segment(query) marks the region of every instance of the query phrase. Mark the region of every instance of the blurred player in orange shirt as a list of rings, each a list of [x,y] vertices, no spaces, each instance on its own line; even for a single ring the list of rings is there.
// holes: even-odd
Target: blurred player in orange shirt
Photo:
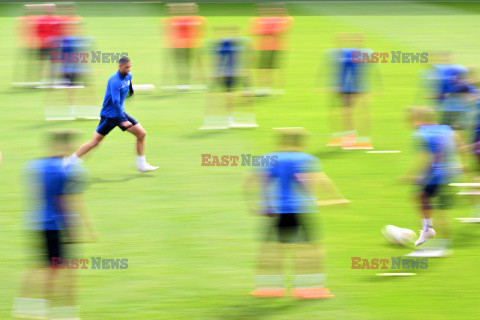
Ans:
[[[162,21],[165,32],[165,43],[169,56],[175,60],[174,64],[176,69],[177,83],[177,89],[180,91],[187,91],[191,89],[192,66],[196,63],[196,67],[200,70],[202,65],[201,60],[201,56],[197,50],[202,47],[202,38],[204,34],[204,30],[206,25],[206,20],[204,17],[197,15],[198,11],[198,7],[196,3],[177,3],[173,4],[168,4],[168,10],[171,17],[165,18]]]
[[[256,94],[262,96],[271,94],[273,86],[277,82],[275,78],[275,71],[280,69],[282,51],[286,50],[286,39],[287,33],[291,27],[294,19],[288,15],[286,8],[283,4],[262,4],[258,8],[259,17],[252,18],[250,22],[250,28],[251,32],[256,38],[256,47],[259,57],[257,69],[258,69],[258,86],[260,89]],[[277,92],[283,94],[283,89]]]

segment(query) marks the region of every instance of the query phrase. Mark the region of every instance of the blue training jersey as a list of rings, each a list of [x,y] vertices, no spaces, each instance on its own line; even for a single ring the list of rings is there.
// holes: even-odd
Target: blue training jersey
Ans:
[[[234,76],[237,74],[239,50],[238,44],[236,43],[235,39],[231,38],[226,38],[220,40],[217,44],[215,51],[218,60],[217,74],[221,74],[225,76]]]
[[[456,174],[457,169],[459,165],[456,161],[456,143],[454,137],[454,132],[449,125],[430,124],[432,125],[421,125],[415,133],[420,150],[426,152],[430,155],[430,163],[426,169],[420,184],[424,185],[435,184],[447,184]]]
[[[82,62],[85,58],[79,55],[81,53],[88,52],[90,46],[91,38],[87,37],[75,36],[63,36],[60,41],[61,45],[62,61],[62,71],[65,73],[84,73],[88,71],[87,64]]]
[[[364,53],[370,55],[373,51],[369,49],[347,48],[332,50],[330,52],[333,56],[334,70],[334,86],[337,87],[340,92],[348,92],[353,93],[366,91],[368,88],[367,67],[371,67],[367,63],[355,62],[353,58],[362,59]],[[354,58],[354,51],[356,55]]]
[[[112,118],[117,118],[121,121],[128,121],[127,117],[125,116],[124,105],[124,101],[129,91],[129,88],[132,77],[132,73],[128,73],[126,76],[122,76],[118,70],[117,72],[110,77],[108,81],[102,109],[101,112],[101,117]]]
[[[222,38],[210,41],[209,46],[214,59],[213,61],[214,65],[214,75],[218,76],[231,77],[240,76],[243,71],[248,67],[248,56],[250,39],[243,37],[232,37],[228,38]]]
[[[67,219],[73,218],[73,213],[68,211],[63,201],[63,195],[81,193],[85,186],[86,171],[81,164],[72,164],[65,167],[63,163],[63,159],[58,157],[47,158],[34,160],[28,163],[26,168],[28,176],[29,194],[32,203],[27,218],[27,228],[35,230],[62,230],[68,227]]]
[[[437,98],[438,107],[443,111],[469,111],[471,108],[468,100],[465,95],[459,94],[457,89],[458,85],[464,81],[469,72],[468,68],[461,65],[433,65],[433,69],[428,77],[432,84],[433,92]]]
[[[265,177],[264,201],[263,205],[265,208],[266,213],[305,213],[314,211],[316,209],[314,196],[308,193],[304,186],[300,183],[296,175],[300,173],[317,172],[321,171],[319,160],[315,157],[305,153],[297,152],[275,152],[266,156],[277,156],[277,162],[271,162],[270,166],[263,169]]]

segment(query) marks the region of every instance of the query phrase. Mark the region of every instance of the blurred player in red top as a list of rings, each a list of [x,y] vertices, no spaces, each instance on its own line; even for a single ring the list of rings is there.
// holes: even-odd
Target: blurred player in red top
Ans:
[[[204,17],[197,15],[198,11],[198,7],[196,3],[176,3],[174,4],[168,4],[168,11],[171,16],[162,20],[165,33],[165,39],[166,47],[169,52],[168,54],[175,60],[176,75],[177,79],[177,89],[180,91],[186,91],[190,90],[192,71],[192,66],[195,62],[200,69],[201,65],[201,56],[197,51],[202,45],[202,39],[206,23],[206,19]]]
[[[286,48],[286,36],[293,23],[293,18],[289,16],[285,7],[283,4],[265,4],[259,6],[258,11],[260,16],[251,19],[251,32],[256,38],[256,48],[259,54],[258,69],[258,85],[260,89],[256,94],[262,96],[272,94],[272,88],[275,83],[275,70],[279,70],[280,64],[281,54]],[[279,90],[278,93],[282,94],[284,90]]]
[[[36,27],[37,35],[39,43],[39,57],[40,61],[51,61],[51,52],[56,49],[56,42],[62,33],[62,19],[56,15],[56,6],[53,4],[45,5],[45,15],[38,17]],[[45,72],[44,67],[46,64],[40,62],[40,70],[39,68],[40,79],[43,79],[45,77],[44,72]],[[52,78],[54,73],[53,70],[53,66],[50,62],[50,77]]]

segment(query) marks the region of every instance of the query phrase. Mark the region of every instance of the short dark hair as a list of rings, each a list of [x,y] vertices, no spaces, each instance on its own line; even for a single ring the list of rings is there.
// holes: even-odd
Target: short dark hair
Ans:
[[[72,130],[49,130],[48,132],[47,130],[48,145],[53,146],[57,148],[63,149],[66,148],[74,142],[75,138],[79,135],[80,131]]]
[[[119,60],[119,64],[122,64],[130,62],[130,59],[126,56],[122,56]]]

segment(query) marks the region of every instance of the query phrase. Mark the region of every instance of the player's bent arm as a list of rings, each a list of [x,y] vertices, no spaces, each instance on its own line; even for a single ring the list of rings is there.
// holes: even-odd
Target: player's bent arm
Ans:
[[[454,140],[456,144],[457,151],[460,156],[462,164],[465,163],[465,155],[469,154],[470,146],[465,143],[457,132],[454,132]]]
[[[344,197],[340,192],[332,180],[323,172],[319,172],[315,174],[319,177],[317,178],[318,182],[319,190],[321,193],[323,190],[332,192],[336,197],[340,199],[341,198],[343,199]]]
[[[400,181],[404,183],[416,183],[414,182],[425,174],[425,170],[431,166],[432,162],[431,156],[428,152],[422,151],[416,152],[416,159],[414,163],[404,175],[400,177]]]
[[[85,228],[88,232],[89,240],[94,241],[99,237],[90,218],[90,216],[85,203],[83,194],[79,193],[77,194],[71,194],[65,195],[66,199],[65,198],[66,202],[69,207],[69,212],[77,213],[80,217]]]
[[[133,84],[131,80],[130,82],[129,89],[128,95],[127,93],[127,98],[129,98],[133,96],[134,94]]]
[[[346,199],[341,193],[332,180],[323,172],[312,172],[310,173],[301,173],[297,175],[298,180],[306,187],[307,191],[318,199],[325,198],[325,195],[328,195],[330,199],[328,200],[317,201],[317,204],[322,205],[336,204],[345,203],[349,203],[350,201]]]
[[[259,175],[253,172],[247,172],[243,178],[242,185],[245,197],[246,202],[250,213],[254,214],[258,213],[258,210],[256,202],[256,198],[258,195],[257,191],[259,186]]]
[[[474,145],[470,145],[466,144],[457,132],[454,132],[454,141],[456,145],[456,151],[458,155],[458,161],[459,159],[458,168],[464,172],[469,171],[469,163],[468,158],[470,154],[470,151],[474,149]]]

